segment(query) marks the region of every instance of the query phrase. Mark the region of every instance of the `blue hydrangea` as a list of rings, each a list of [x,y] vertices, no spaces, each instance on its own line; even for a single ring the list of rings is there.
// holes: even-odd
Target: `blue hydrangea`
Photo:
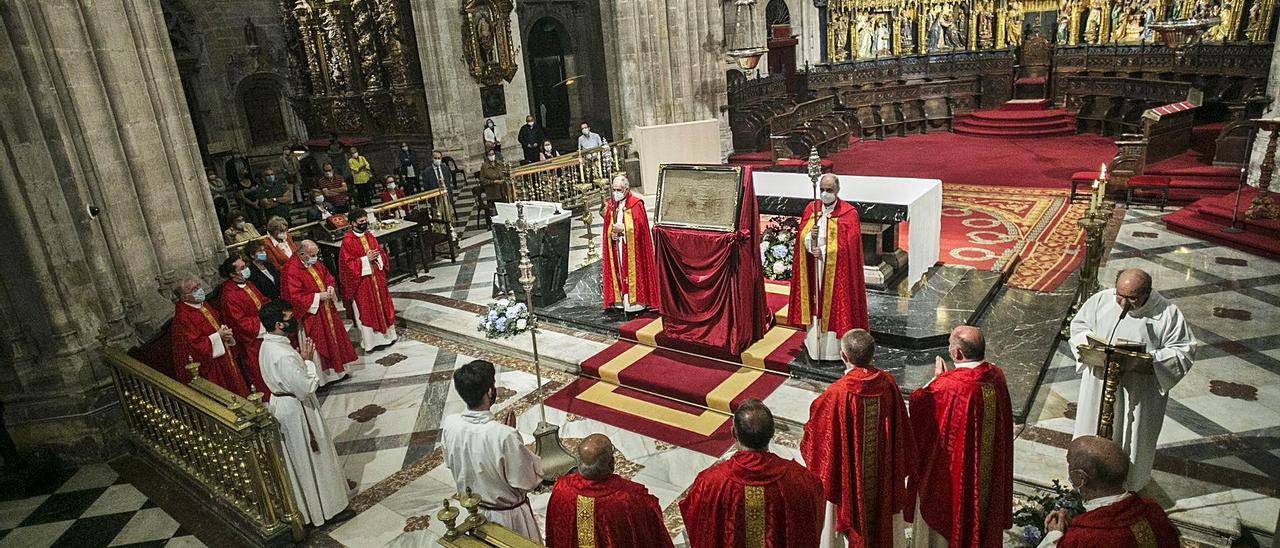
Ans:
[[[771,250],[774,257],[781,259],[786,257],[788,250],[786,246],[779,244],[773,246]]]
[[[1022,531],[1024,538],[1028,544],[1033,546],[1038,545],[1042,538],[1043,533],[1035,525],[1025,525]]]
[[[494,310],[491,309],[488,314],[488,320],[492,322],[498,319],[498,313]]]
[[[520,311],[517,307],[513,306],[514,307],[509,307],[506,311],[505,315],[507,319],[514,319],[520,315]]]
[[[506,329],[505,328],[507,321],[505,317],[498,317],[495,324],[498,331],[502,331]]]

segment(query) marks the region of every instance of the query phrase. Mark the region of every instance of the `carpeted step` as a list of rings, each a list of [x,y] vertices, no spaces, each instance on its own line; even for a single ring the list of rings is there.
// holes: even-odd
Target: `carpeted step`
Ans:
[[[1237,226],[1243,227],[1245,231],[1238,233],[1223,232],[1222,227],[1230,225],[1236,197],[1234,193],[1200,199],[1191,205],[1164,216],[1162,220],[1173,231],[1211,241],[1271,258],[1280,258],[1280,220],[1245,220],[1244,213],[1256,192],[1253,188],[1247,188],[1241,197]]]
[[[959,126],[969,128],[1012,129],[1012,128],[1029,130],[1044,129],[1056,129],[1064,127],[1074,128],[1074,119],[1056,118],[1020,120],[996,120],[981,118],[965,118],[954,123],[953,126]]]
[[[1239,188],[1239,178],[1230,179],[1220,178],[1194,177],[1171,177],[1169,184],[1170,188],[1191,189],[1199,189],[1215,191],[1226,191],[1233,192]]]
[[[803,351],[803,333],[791,328],[776,326],[767,331],[763,337],[736,356],[723,349],[677,339],[666,334],[661,320],[650,315],[646,315],[625,324],[619,328],[619,335],[621,339],[646,345],[705,357],[727,363],[735,367],[741,365],[783,373],[789,373],[791,362]]]
[[[1150,175],[1161,175],[1175,177],[1218,178],[1229,179],[1233,181],[1238,181],[1240,177],[1240,168],[1225,166],[1201,165],[1181,167],[1161,167],[1158,163],[1147,167],[1142,173]]]
[[[1050,102],[1046,99],[1015,99],[1003,103],[998,109],[1004,111],[1044,110],[1048,108]]]
[[[985,110],[972,112],[966,118],[975,118],[991,120],[1027,120],[1050,119],[1070,119],[1074,120],[1074,115],[1067,111],[1062,109],[1052,109],[1048,110],[1037,110],[1031,111],[1015,110],[1011,111],[1005,110]]]
[[[953,132],[960,134],[979,136],[1004,137],[1036,137],[1071,134],[1075,132],[1074,126],[1068,126],[1064,125],[1055,129],[1036,129],[1028,130],[1017,128],[996,129],[992,128],[966,127],[961,125],[953,126]]]

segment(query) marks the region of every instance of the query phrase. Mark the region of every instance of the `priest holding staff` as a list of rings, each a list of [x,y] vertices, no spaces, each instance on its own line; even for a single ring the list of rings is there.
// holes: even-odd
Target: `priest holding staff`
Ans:
[[[603,245],[603,303],[605,308],[620,307],[626,312],[637,312],[658,303],[653,243],[644,202],[630,191],[630,184],[625,175],[618,175],[611,181],[611,196],[605,199],[603,219],[607,227]]]
[[[803,213],[796,241],[788,318],[789,325],[807,327],[805,343],[810,359],[840,361],[839,337],[852,328],[869,329],[860,223],[857,210],[850,204],[838,198],[840,183],[835,174],[823,174],[818,181],[818,200],[809,204]]]

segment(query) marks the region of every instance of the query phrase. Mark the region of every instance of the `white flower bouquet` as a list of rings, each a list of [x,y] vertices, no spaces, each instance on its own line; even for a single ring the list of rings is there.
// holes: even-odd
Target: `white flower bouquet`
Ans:
[[[477,330],[484,333],[486,338],[491,339],[506,338],[526,332],[531,328],[532,318],[525,303],[515,302],[507,298],[503,298],[488,305],[487,310],[479,315],[480,321]]]
[[[789,280],[792,275],[792,266],[795,242],[798,231],[798,219],[794,217],[785,217],[779,216],[766,220],[762,234],[761,255],[764,274],[767,278],[777,280]]]

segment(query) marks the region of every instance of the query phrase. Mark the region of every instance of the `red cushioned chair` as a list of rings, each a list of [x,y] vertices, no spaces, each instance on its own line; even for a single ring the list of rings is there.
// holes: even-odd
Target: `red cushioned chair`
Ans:
[[[1136,175],[1128,179],[1125,202],[1126,209],[1133,203],[1141,203],[1134,201],[1135,196],[1140,197],[1145,194],[1155,197],[1153,201],[1147,203],[1159,206],[1162,212],[1168,203],[1169,195],[1170,178],[1165,176],[1143,175]]]
[[[1017,73],[1014,83],[1014,99],[1044,99],[1048,93],[1048,76],[1050,72],[1050,68],[1052,47],[1044,36],[1036,29],[1025,40],[1021,48],[1021,63],[1017,68]]]
[[[1077,191],[1081,185],[1091,190],[1093,180],[1097,179],[1101,174],[1096,171],[1082,171],[1073,173],[1071,177],[1071,190],[1070,201],[1074,202],[1077,196],[1087,196],[1088,193]]]

